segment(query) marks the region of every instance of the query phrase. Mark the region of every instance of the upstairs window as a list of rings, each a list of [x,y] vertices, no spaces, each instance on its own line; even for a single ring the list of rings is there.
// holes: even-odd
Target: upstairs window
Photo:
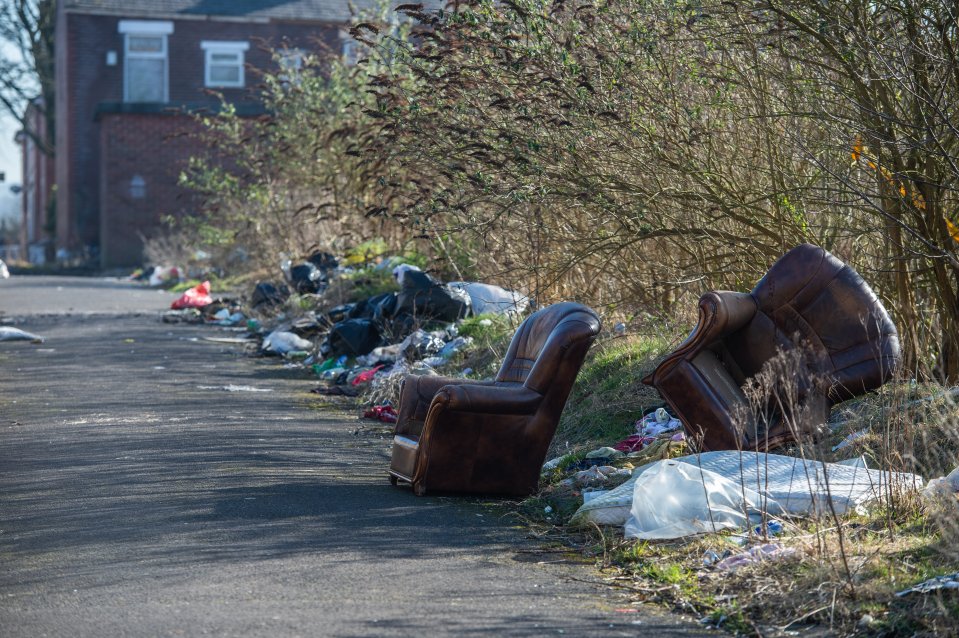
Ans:
[[[167,38],[173,31],[173,23],[168,21],[152,21],[120,20],[118,31],[124,35],[124,102],[165,102],[169,101],[168,90],[168,51]]]
[[[213,88],[242,88],[245,84],[244,61],[245,52],[249,49],[249,42],[211,41],[202,41],[201,46],[205,53],[205,86]]]

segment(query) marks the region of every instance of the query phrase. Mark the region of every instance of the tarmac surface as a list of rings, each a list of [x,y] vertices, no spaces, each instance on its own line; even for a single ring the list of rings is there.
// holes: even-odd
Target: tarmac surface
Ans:
[[[254,360],[238,346],[206,341],[204,337],[236,335],[221,328],[162,324],[157,317],[174,296],[120,281],[51,277],[17,277],[0,282],[0,320],[46,337],[45,343],[0,342],[0,636],[421,636],[426,635],[567,636],[713,635],[691,621],[650,608],[625,614],[626,596],[606,586],[592,567],[568,561],[563,552],[547,549],[514,520],[501,518],[481,499],[445,496],[420,497],[388,484],[389,429],[307,393],[315,384],[276,360]]]

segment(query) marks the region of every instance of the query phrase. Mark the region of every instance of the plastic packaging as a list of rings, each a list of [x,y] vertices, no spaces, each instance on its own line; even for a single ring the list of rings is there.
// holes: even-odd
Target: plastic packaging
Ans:
[[[748,512],[757,512],[770,505],[759,493],[714,472],[686,463],[674,461],[664,461],[640,476],[635,483],[630,517],[625,526],[626,537],[642,539],[669,539],[748,526]]]
[[[312,342],[302,338],[291,332],[276,331],[269,334],[263,341],[263,350],[283,354],[294,351],[304,351],[311,350],[313,346]]]
[[[214,301],[210,295],[211,289],[211,285],[209,281],[204,282],[186,291],[171,304],[171,309],[178,310],[188,308],[201,308],[210,304]]]

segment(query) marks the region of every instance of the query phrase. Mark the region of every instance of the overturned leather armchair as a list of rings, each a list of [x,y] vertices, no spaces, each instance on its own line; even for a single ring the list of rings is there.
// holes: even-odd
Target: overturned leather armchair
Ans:
[[[703,295],[699,302],[699,321],[692,334],[643,381],[655,387],[678,415],[688,435],[702,451],[732,449],[766,449],[784,444],[811,433],[828,419],[832,405],[876,388],[888,381],[901,361],[898,333],[880,301],[858,273],[822,248],[804,243],[781,257],[749,294],[717,290]],[[803,356],[792,359],[794,376],[781,382],[795,384],[788,395],[795,399],[794,405],[783,406],[782,394],[750,403],[744,389],[770,359],[799,347]]]
[[[518,327],[496,379],[486,382],[431,376],[406,376],[401,393],[389,475],[394,486],[400,480],[411,483],[417,496],[432,491],[467,492],[491,494],[526,495],[536,490],[543,462],[560,416],[587,351],[599,332],[600,322],[594,311],[582,305],[567,302],[552,305],[532,314]]]

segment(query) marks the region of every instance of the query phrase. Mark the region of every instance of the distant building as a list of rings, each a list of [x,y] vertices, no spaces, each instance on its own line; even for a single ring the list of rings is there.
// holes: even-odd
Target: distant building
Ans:
[[[27,139],[24,144],[25,160],[24,205],[29,246],[52,239],[54,252],[61,256],[97,258],[103,267],[132,266],[142,261],[142,238],[157,230],[164,215],[190,214],[196,203],[176,182],[186,160],[198,151],[198,139],[185,133],[197,130],[189,112],[216,110],[220,102],[210,91],[220,92],[244,114],[263,112],[250,91],[257,77],[250,69],[269,69],[275,64],[267,47],[285,46],[293,50],[342,52],[348,38],[344,28],[351,19],[348,0],[60,0],[56,25],[56,131],[55,192],[48,167],[41,167]],[[45,238],[42,231],[55,225],[55,237]]]

